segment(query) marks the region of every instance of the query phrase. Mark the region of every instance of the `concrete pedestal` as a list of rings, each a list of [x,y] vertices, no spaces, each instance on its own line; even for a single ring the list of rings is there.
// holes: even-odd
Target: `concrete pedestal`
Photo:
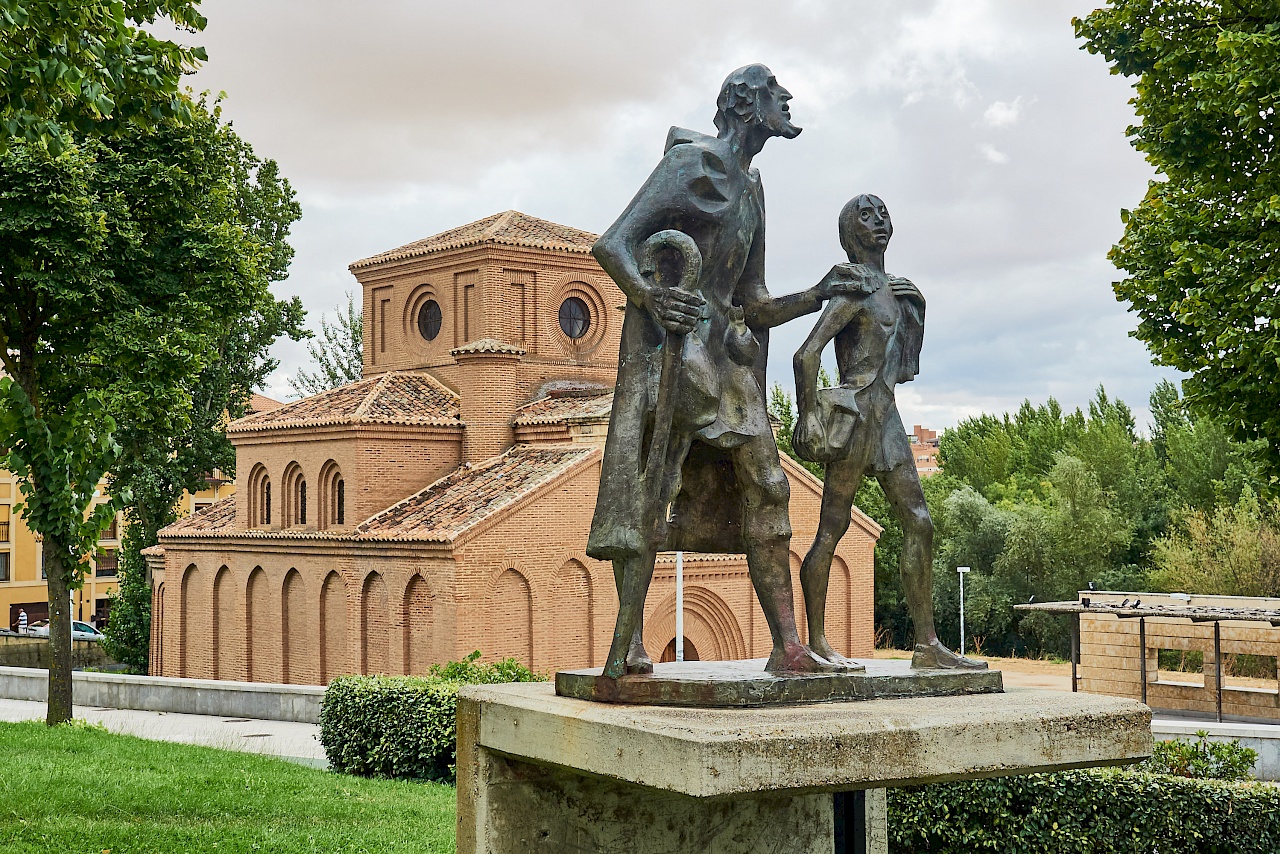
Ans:
[[[506,854],[510,852],[627,852],[633,854],[784,852],[840,854],[844,851],[884,851],[883,788],[921,783],[1038,772],[1136,761],[1151,754],[1150,711],[1129,699],[1026,689],[997,694],[728,709],[701,709],[603,704],[557,696],[549,683],[465,687],[460,696],[458,718],[458,854]],[[833,793],[868,791],[868,795],[833,797]]]

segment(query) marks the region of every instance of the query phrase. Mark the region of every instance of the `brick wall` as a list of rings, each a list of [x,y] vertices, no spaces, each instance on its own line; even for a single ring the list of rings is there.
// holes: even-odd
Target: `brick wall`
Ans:
[[[166,543],[164,579],[184,592],[178,599],[167,596],[158,608],[153,631],[164,634],[163,655],[153,672],[168,675],[315,684],[346,672],[422,673],[432,663],[459,658],[479,648],[489,660],[513,655],[541,671],[600,664],[609,647],[617,605],[611,564],[590,559],[582,552],[594,509],[599,473],[598,458],[592,458],[538,493],[465,534],[453,550],[429,544],[380,544],[294,540],[226,542],[192,540]],[[771,640],[741,556],[688,555],[685,561],[686,636],[703,659],[767,656]],[[854,524],[839,548],[833,569],[828,610],[829,637],[839,651],[863,657],[872,654],[873,537],[862,522]],[[674,637],[674,560],[669,554],[660,559],[646,607],[645,644],[658,657]],[[793,577],[815,530],[821,497],[808,473],[787,463],[792,482]],[[797,611],[802,612],[801,594],[794,578]]]
[[[492,338],[525,348],[530,366],[542,366],[527,372],[529,379],[564,372],[567,367],[611,377],[616,371],[616,358],[621,334],[623,294],[589,254],[493,245],[437,252],[429,256],[355,271],[364,291],[365,377],[392,370],[431,369],[455,389],[448,369],[454,365],[451,349],[482,338]],[[560,330],[557,314],[562,301],[573,294],[583,298],[592,311],[592,328],[580,342],[571,342]],[[429,299],[441,306],[441,330],[435,339],[426,341],[418,328],[418,314]]]
[[[296,463],[307,486],[307,524],[295,526],[308,530],[349,528],[425,487],[456,468],[462,460],[462,428],[382,425],[364,425],[356,427],[283,429],[233,436],[237,451],[236,524],[238,528],[258,527],[248,516],[254,491],[250,483],[256,468],[262,466],[272,487],[272,529],[285,528],[290,495],[286,494],[285,472]],[[335,466],[345,485],[345,525],[339,526],[329,513],[322,512],[322,502],[332,502],[333,476],[326,472],[326,466]]]

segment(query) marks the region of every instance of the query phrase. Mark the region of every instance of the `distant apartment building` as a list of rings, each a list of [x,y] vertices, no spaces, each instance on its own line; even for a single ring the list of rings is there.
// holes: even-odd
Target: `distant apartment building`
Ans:
[[[11,472],[0,469],[0,612],[6,615],[5,628],[16,631],[20,612],[25,611],[28,623],[48,619],[48,594],[41,542],[13,507],[21,501],[18,482]],[[103,535],[94,554],[90,557],[90,568],[83,587],[72,594],[73,618],[88,622],[105,620],[108,608],[108,596],[116,587],[120,527],[118,515]]]
[[[925,428],[917,424],[908,436],[919,477],[925,477],[938,473],[940,469],[938,458],[938,435],[936,431]]]

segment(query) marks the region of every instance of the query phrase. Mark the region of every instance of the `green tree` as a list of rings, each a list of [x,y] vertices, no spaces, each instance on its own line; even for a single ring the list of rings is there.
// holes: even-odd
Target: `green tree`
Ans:
[[[111,436],[118,421],[125,436],[177,436],[189,429],[195,380],[208,368],[230,322],[262,304],[267,282],[289,259],[280,240],[297,213],[258,232],[246,221],[245,206],[268,200],[240,192],[245,162],[236,152],[242,144],[203,104],[190,104],[190,121],[164,120],[154,130],[105,139],[85,137],[54,157],[41,146],[16,143],[0,160],[0,281],[8,298],[0,311],[0,350],[11,381],[0,386],[7,465],[20,476],[27,519],[43,539],[49,586],[52,657],[48,720],[52,724],[71,718],[69,591],[83,582],[87,556],[114,508],[129,497],[125,483],[112,490],[111,504],[85,516],[89,499],[103,474],[122,464],[122,445]],[[256,175],[277,193],[288,191],[265,166]]]
[[[1091,580],[1105,576],[1124,564],[1122,559],[1133,537],[1133,523],[1115,508],[1115,497],[1103,488],[1097,475],[1084,461],[1063,452],[1047,476],[1047,499],[1044,503],[1016,505],[1004,547],[995,564],[995,574],[1014,603],[1030,601],[1033,595],[1041,601],[1072,599]],[[1033,649],[1065,655],[1068,651],[1065,627],[1047,614],[1032,612],[1018,619],[1018,633]]]
[[[1156,541],[1153,555],[1152,586],[1159,591],[1248,596],[1280,596],[1280,501],[1260,501],[1247,486],[1237,503],[1218,505],[1211,511],[1187,507],[1168,535]]]
[[[197,0],[0,0],[0,153],[18,139],[59,154],[74,135],[116,134],[130,127],[152,127],[167,119],[187,120],[191,103],[180,93],[180,78],[207,57],[203,48],[185,46],[155,37],[140,27],[165,19],[183,30],[194,32],[204,29],[207,20],[196,11]]]
[[[1132,143],[1160,173],[1136,209],[1122,212],[1126,232],[1109,256],[1127,276],[1114,289],[1139,317],[1136,337],[1145,342],[1159,363],[1190,373],[1183,386],[1193,411],[1214,417],[1237,441],[1262,440],[1270,488],[1280,474],[1280,385],[1273,381],[1280,364],[1280,154],[1276,128],[1276,93],[1280,91],[1280,3],[1270,0],[1114,0],[1073,25],[1088,51],[1104,56],[1115,73],[1136,78],[1134,106],[1142,124],[1128,130]]]
[[[353,295],[348,291],[346,308],[337,307],[335,321],[331,326],[325,317],[321,317],[321,333],[317,339],[308,343],[308,350],[317,367],[314,371],[299,368],[296,376],[288,381],[291,387],[300,398],[360,380],[363,375],[363,331],[362,312],[356,308]]]
[[[1211,418],[1192,415],[1180,398],[1176,386],[1163,380],[1151,394],[1151,408],[1153,416],[1152,447],[1163,468],[1171,498],[1176,504],[1209,513],[1220,503],[1235,504],[1247,488],[1257,493],[1266,485],[1256,466],[1260,442],[1242,443],[1232,440],[1220,423]]]
[[[199,165],[199,174],[185,173],[182,183],[192,191],[156,187],[149,168],[131,175],[129,186],[141,198],[160,190],[173,202],[164,219],[151,224],[154,245],[179,253],[201,248],[193,226],[215,225],[220,230],[218,252],[224,262],[205,271],[205,276],[222,278],[226,289],[220,302],[206,306],[218,318],[201,341],[203,367],[187,379],[184,391],[191,402],[185,423],[177,432],[123,412],[116,435],[123,451],[111,472],[111,490],[125,490],[132,496],[125,508],[127,527],[121,551],[119,590],[113,600],[105,647],[111,656],[142,673],[147,667],[150,630],[150,590],[142,550],[157,543],[159,530],[176,519],[176,506],[184,491],[196,492],[215,471],[234,477],[235,453],[225,434],[226,422],[245,414],[253,389],[262,385],[279,364],[267,351],[282,334],[297,339],[306,334],[301,325],[304,313],[299,299],[275,300],[269,283],[284,279],[293,253],[286,236],[301,213],[291,188],[272,160],[262,161],[219,115],[200,106],[192,122],[177,134],[141,133],[128,141],[131,162],[164,164],[187,159]]]
[[[1003,551],[1014,517],[1014,511],[994,505],[968,485],[954,486],[946,498],[931,504],[935,526],[934,596],[935,620],[942,638],[959,640],[959,580],[956,567],[968,566],[971,570],[966,579],[965,602],[967,637],[973,640],[974,648],[999,654],[1017,646],[1016,638],[1011,637],[1014,621],[1015,594],[995,574],[996,563]],[[929,478],[930,483],[946,477],[945,473]]]

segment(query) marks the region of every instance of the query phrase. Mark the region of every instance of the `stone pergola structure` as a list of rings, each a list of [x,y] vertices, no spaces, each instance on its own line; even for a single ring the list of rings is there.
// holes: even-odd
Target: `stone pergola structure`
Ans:
[[[1224,672],[1227,655],[1240,654],[1274,659],[1280,655],[1280,599],[1152,593],[1081,591],[1075,601],[1018,604],[1017,609],[1072,615],[1072,640],[1073,690],[1138,699],[1158,710],[1215,715],[1215,719],[1240,718],[1273,721],[1280,720],[1280,682],[1275,677],[1235,678]],[[1161,667],[1161,650],[1203,654],[1203,667],[1199,674]]]

